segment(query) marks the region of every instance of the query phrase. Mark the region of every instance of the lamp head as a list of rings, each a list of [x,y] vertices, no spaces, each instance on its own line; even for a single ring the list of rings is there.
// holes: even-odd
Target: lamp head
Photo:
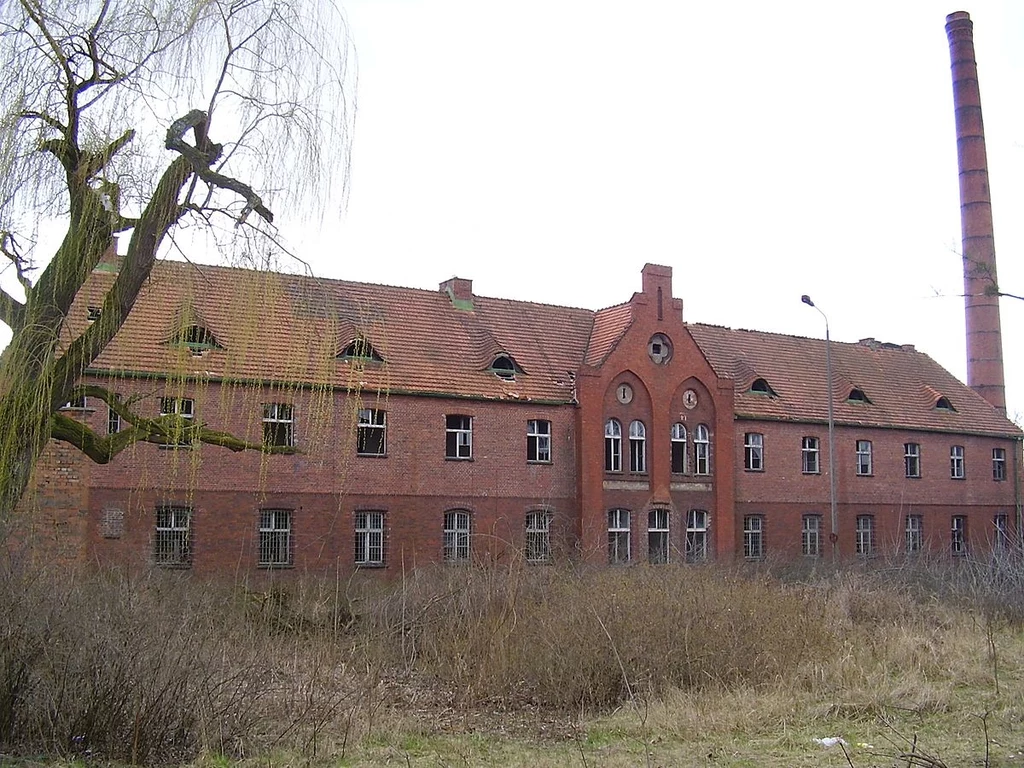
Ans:
[[[808,295],[801,295],[801,302],[811,307],[815,307],[815,305],[811,299]]]

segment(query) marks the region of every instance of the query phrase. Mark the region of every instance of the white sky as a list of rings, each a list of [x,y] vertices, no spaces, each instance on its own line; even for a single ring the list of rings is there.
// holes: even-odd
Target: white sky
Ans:
[[[358,58],[359,82],[349,207],[343,219],[313,233],[285,226],[292,243],[320,276],[432,289],[452,275],[473,279],[476,294],[596,308],[623,302],[640,287],[640,270],[647,261],[671,266],[686,320],[823,338],[822,317],[798,300],[807,292],[828,315],[834,340],[853,341],[866,337],[916,345],[961,378],[965,378],[960,218],[946,13],[965,9],[972,15],[987,136],[1000,281],[1003,290],[1024,295],[1024,218],[1020,214],[1024,188],[1024,3],[977,0],[963,7],[922,1],[839,3],[813,2],[605,2],[594,0],[343,0]],[[1002,314],[1010,415],[1024,414],[1024,302],[1004,298]]]

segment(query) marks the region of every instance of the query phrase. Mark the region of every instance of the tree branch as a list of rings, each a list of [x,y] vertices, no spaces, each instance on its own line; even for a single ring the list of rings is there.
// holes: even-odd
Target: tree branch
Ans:
[[[20,302],[4,290],[0,288],[0,321],[7,325],[14,334],[20,331],[24,324],[25,310],[25,306]]]
[[[167,446],[187,446],[193,443],[203,443],[223,447],[234,452],[250,450],[273,455],[293,455],[300,452],[294,447],[250,442],[223,431],[211,429],[204,425],[171,413],[154,419],[140,416],[132,411],[115,393],[97,385],[80,385],[72,390],[74,396],[81,395],[101,400],[130,425],[127,429],[102,437],[87,425],[59,412],[54,414],[51,426],[51,437],[73,445],[97,464],[106,464],[126,448],[138,442],[144,442]]]

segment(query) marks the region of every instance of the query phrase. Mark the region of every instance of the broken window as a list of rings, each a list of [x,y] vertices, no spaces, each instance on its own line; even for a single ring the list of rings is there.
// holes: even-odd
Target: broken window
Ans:
[[[609,564],[627,564],[630,560],[630,512],[626,509],[611,509],[608,514],[608,552]]]
[[[194,400],[190,398],[164,397],[160,399],[160,417],[175,416],[180,417],[170,425],[168,442],[160,447],[175,448],[190,447],[192,442],[185,439],[185,433],[194,417]]]
[[[447,415],[446,420],[446,449],[445,456],[449,459],[472,459],[472,417],[463,415]]]
[[[546,420],[527,420],[527,461],[532,462],[540,462],[547,463],[551,462],[551,422]]]
[[[669,560],[669,546],[670,539],[669,535],[670,515],[668,509],[657,508],[649,511],[648,518],[648,561],[652,564],[666,564]]]
[[[966,556],[968,551],[967,542],[967,517],[963,515],[954,515],[951,520],[951,550],[953,555],[959,557]]]
[[[266,446],[289,447],[294,445],[294,429],[293,410],[291,404],[279,403],[269,403],[263,405],[263,441]]]
[[[759,433],[745,433],[744,440],[744,468],[748,471],[763,471],[764,467],[763,439],[763,435]]]
[[[1006,481],[1006,450],[1003,448],[992,448],[992,473],[994,481]]]
[[[674,423],[671,428],[671,472],[677,474],[683,474],[688,471],[687,442],[687,431],[685,425],[681,423]]]
[[[708,511],[693,508],[687,514],[687,520],[685,550],[685,558],[688,563],[702,562],[707,559],[708,549]]]
[[[635,420],[630,423],[629,435],[630,455],[630,471],[636,473],[646,473],[646,431],[643,422]]]
[[[605,471],[610,472],[621,472],[622,431],[621,424],[615,419],[610,419],[606,422],[605,433]]]
[[[368,340],[363,337],[357,337],[346,346],[339,355],[339,358],[343,359],[378,363],[383,362],[383,358]]]
[[[365,456],[384,456],[386,452],[386,411],[377,409],[360,409],[358,413],[357,436],[357,454]]]
[[[856,474],[860,476],[868,476],[872,475],[872,445],[871,441],[865,440],[858,440],[856,443]]]
[[[820,443],[819,438],[811,436],[802,437],[802,472],[805,474],[820,474]]]
[[[493,362],[489,370],[500,378],[511,381],[514,380],[517,373],[523,373],[522,369],[517,365],[513,358],[507,355],[499,355]]]

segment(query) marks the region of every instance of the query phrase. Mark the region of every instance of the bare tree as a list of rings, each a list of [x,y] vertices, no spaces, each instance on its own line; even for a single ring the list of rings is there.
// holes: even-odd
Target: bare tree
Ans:
[[[74,444],[95,461],[105,462],[136,440],[167,444],[189,438],[236,449],[287,450],[253,443],[171,416],[145,419],[102,387],[80,387],[81,375],[123,325],[157,258],[173,246],[175,233],[196,225],[212,230],[225,248],[263,238],[276,244],[272,207],[317,214],[344,197],[353,99],[347,60],[350,47],[342,13],[328,3],[299,0],[10,0],[0,4],[0,252],[6,265],[7,289],[0,289],[0,320],[10,328],[13,337],[0,357],[0,521],[8,518],[27,486],[36,461],[50,436]],[[120,270],[102,305],[100,319],[74,338],[65,322],[73,302],[117,232],[129,239]],[[122,433],[102,437],[60,412],[61,406],[83,392],[106,401],[128,426]],[[38,253],[46,231],[64,231],[53,254]]]

